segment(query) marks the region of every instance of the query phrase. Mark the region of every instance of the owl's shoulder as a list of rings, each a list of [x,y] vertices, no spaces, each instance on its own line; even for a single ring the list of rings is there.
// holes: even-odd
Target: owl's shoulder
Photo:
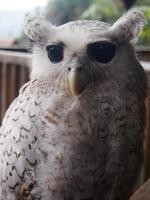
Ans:
[[[27,83],[20,89],[18,97],[15,99],[8,109],[5,115],[2,125],[0,129],[0,153],[2,160],[2,165],[0,165],[0,175],[2,182],[2,187],[6,188],[6,190],[9,188],[16,188],[19,183],[21,179],[23,180],[25,170],[27,166],[32,168],[36,164],[35,147],[38,139],[36,134],[37,132],[36,122],[40,115],[43,104],[42,105],[42,100],[46,95],[50,95],[48,91],[48,86],[44,85],[38,81],[34,80]],[[13,164],[17,162],[16,166]]]

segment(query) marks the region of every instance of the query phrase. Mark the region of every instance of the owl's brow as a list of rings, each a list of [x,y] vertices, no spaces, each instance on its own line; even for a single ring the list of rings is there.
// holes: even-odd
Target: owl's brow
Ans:
[[[60,45],[65,46],[65,43],[64,42],[60,40],[56,40],[52,41],[53,40],[50,41],[48,40],[46,45]]]
[[[92,40],[92,41],[96,39],[106,39],[104,40],[108,39],[106,40],[110,39],[109,33],[106,31],[101,31],[100,33],[100,31],[97,33],[89,33],[87,38],[90,40]]]
[[[110,39],[112,38],[104,37],[106,36],[99,34],[95,34],[97,35],[93,35],[89,37],[88,38],[88,44],[91,44],[92,43],[104,41],[108,42],[112,42],[114,41]]]
[[[109,36],[109,34],[108,34],[101,33],[92,35],[88,38],[89,40],[88,44],[89,44],[97,42],[103,42],[101,41],[111,42],[117,47],[119,47],[119,43],[118,45],[116,38],[111,36]]]

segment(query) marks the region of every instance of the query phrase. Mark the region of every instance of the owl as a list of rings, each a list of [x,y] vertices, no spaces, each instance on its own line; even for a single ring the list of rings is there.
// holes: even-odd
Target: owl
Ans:
[[[70,22],[57,27],[51,24],[42,17],[30,14],[26,15],[25,22],[25,33],[34,43],[31,67],[30,81],[23,86],[20,90],[19,95],[10,106],[3,120],[0,130],[0,200],[120,200],[128,200],[132,192],[138,178],[143,160],[143,144],[145,121],[145,108],[144,101],[146,96],[147,86],[147,80],[143,69],[136,57],[133,45],[144,25],[145,21],[143,14],[140,10],[134,9],[125,14],[112,25],[96,20],[82,20]]]

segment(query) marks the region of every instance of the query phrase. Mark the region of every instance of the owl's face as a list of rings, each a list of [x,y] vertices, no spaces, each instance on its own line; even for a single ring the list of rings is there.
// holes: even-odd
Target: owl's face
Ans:
[[[71,22],[58,27],[52,25],[41,17],[32,17],[27,15],[25,23],[25,33],[35,42],[32,67],[31,78],[42,78],[51,79],[55,83],[70,90],[73,95],[79,95],[84,89],[98,81],[102,81],[110,74],[116,73],[121,67],[123,74],[126,67],[127,69],[134,57],[134,53],[129,42],[137,37],[139,32],[145,23],[142,11],[134,10],[121,18],[112,26],[102,22],[93,20],[88,21],[86,20]]]

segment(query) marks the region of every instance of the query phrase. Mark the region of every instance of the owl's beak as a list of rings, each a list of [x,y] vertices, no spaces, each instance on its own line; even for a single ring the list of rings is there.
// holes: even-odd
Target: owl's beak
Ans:
[[[84,75],[83,76],[82,72],[80,72],[77,70],[71,70],[69,73],[68,78],[70,89],[73,96],[79,95],[85,87],[86,83]]]

